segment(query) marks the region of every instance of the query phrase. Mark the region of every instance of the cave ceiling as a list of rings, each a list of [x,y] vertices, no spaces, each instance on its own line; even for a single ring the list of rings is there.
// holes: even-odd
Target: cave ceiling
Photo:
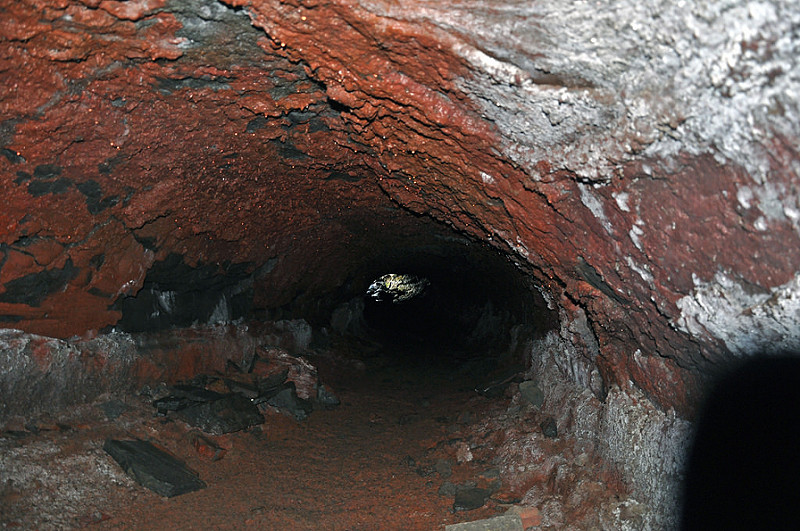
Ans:
[[[600,9],[577,3],[570,9],[544,2],[321,0],[0,1],[0,177],[4,202],[0,214],[0,325],[63,338],[114,325],[121,317],[115,301],[139,292],[152,265],[178,254],[189,265],[260,272],[254,296],[261,307],[275,307],[340,286],[365,262],[385,253],[458,238],[497,249],[513,260],[569,319],[585,315],[596,338],[597,363],[606,382],[639,386],[663,405],[681,407],[703,367],[727,356],[800,345],[797,328],[800,210],[798,185],[798,12],[786,1],[768,5],[713,1],[685,12],[667,2],[651,7],[620,0]]]

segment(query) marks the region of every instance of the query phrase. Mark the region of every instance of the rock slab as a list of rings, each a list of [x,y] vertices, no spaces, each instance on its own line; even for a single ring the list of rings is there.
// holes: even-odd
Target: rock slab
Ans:
[[[445,526],[445,531],[523,531],[524,529],[520,515],[512,514],[514,515],[504,515],[486,519],[449,525]]]
[[[473,487],[469,488],[461,488],[457,489],[453,506],[454,512],[464,511],[468,511],[480,508],[485,504],[491,493],[488,489]]]
[[[193,472],[184,463],[146,441],[140,440],[121,440],[107,439],[103,448],[123,469],[130,476],[141,485],[164,497],[172,497],[205,488],[206,484]]]
[[[229,395],[213,401],[202,403],[198,403],[180,410],[175,414],[192,426],[199,428],[207,433],[217,435],[239,431],[264,422],[264,418],[259,412],[257,407],[248,399],[240,395]]]

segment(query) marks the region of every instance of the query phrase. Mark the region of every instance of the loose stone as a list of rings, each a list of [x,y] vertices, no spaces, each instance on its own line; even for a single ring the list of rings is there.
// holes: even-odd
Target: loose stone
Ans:
[[[177,412],[177,416],[192,426],[199,428],[207,433],[218,435],[239,431],[264,422],[264,418],[253,403],[245,397],[238,395],[230,395],[211,402],[199,403],[183,409]]]
[[[141,440],[119,440],[107,439],[103,448],[123,469],[130,476],[138,483],[164,497],[172,497],[205,488],[206,484],[182,462],[165,452],[159,449],[149,442]]]
[[[535,381],[525,381],[519,384],[519,389],[521,396],[524,401],[538,409],[542,406],[544,399],[544,393]]]
[[[453,506],[454,512],[464,511],[468,511],[480,508],[485,504],[491,494],[491,492],[487,489],[475,487],[470,487],[468,488],[459,488],[456,492]]]
[[[549,438],[555,438],[558,436],[556,420],[551,417],[549,417],[541,423],[540,426],[544,435]]]

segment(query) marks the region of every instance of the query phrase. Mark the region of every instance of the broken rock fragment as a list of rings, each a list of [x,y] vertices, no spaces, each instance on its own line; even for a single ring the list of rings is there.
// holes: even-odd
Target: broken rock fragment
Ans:
[[[266,363],[269,373],[272,374],[276,371],[287,371],[286,379],[294,383],[297,396],[304,400],[314,399],[317,394],[318,376],[316,368],[304,358],[300,356],[294,356],[290,354],[284,349],[276,347],[262,346],[257,362]]]
[[[524,531],[523,523],[518,515],[510,515],[506,514],[492,518],[475,521],[449,525],[445,526],[445,531]]]
[[[217,461],[223,458],[228,450],[220,446],[214,441],[198,433],[192,435],[192,443],[195,449],[200,456],[211,461]]]
[[[107,439],[103,448],[122,468],[129,475],[138,483],[164,497],[172,497],[205,488],[206,484],[191,470],[181,461],[159,449],[149,442],[141,440],[121,440]]]
[[[453,506],[454,511],[468,511],[480,508],[486,503],[491,494],[491,490],[475,487],[461,487],[456,490],[454,503]]]
[[[250,399],[240,395],[231,394],[209,402],[197,403],[177,411],[176,415],[190,425],[198,428],[207,433],[218,435],[239,431],[264,422],[264,418]]]
[[[541,422],[540,426],[544,435],[549,438],[556,438],[558,435],[557,424],[554,418],[548,417],[543,421]]]
[[[340,401],[338,397],[326,386],[324,384],[320,384],[317,390],[317,403],[324,409],[331,409],[336,407],[340,405]]]
[[[170,387],[166,396],[162,396],[152,403],[161,415],[172,413],[187,423],[207,433],[217,435],[243,430],[265,421],[260,411],[268,405],[287,413],[299,420],[307,418],[316,405],[327,410],[339,405],[339,399],[327,388],[319,383],[316,369],[303,358],[293,356],[279,347],[262,347],[261,353],[257,355],[244,367],[229,361],[226,374],[217,376],[199,375],[184,383]]]
[[[267,404],[287,412],[292,415],[298,420],[304,420],[311,412],[313,408],[311,401],[300,398],[297,394],[293,382],[290,382],[287,386],[271,398],[267,400]]]
[[[171,411],[178,411],[199,404],[215,401],[226,395],[203,388],[205,387],[189,384],[181,384],[170,387],[170,394],[153,402],[153,404],[157,409],[159,414],[164,415]]]
[[[279,372],[271,375],[259,380],[258,384],[259,398],[263,398],[267,399],[270,398],[279,392],[284,388],[284,383],[287,379],[288,375],[288,368]]]

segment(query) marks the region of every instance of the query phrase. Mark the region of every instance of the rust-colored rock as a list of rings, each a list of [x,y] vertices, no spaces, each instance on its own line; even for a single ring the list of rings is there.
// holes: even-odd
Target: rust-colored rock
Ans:
[[[200,434],[192,434],[192,443],[198,455],[205,459],[212,461],[218,461],[222,459],[228,451],[212,440]]]
[[[605,387],[635,385],[664,407],[690,414],[696,389],[708,369],[733,354],[800,347],[794,302],[800,259],[798,240],[796,78],[795,36],[782,28],[797,17],[789,2],[757,7],[738,3],[729,11],[710,6],[686,18],[669,6],[659,7],[659,25],[624,0],[607,8],[583,6],[564,15],[558,6],[533,5],[497,11],[469,3],[319,1],[129,2],[63,0],[58,2],[3,2],[0,26],[0,184],[5,205],[0,210],[0,325],[60,338],[129,326],[124,317],[132,297],[147,295],[165,311],[172,289],[152,279],[167,264],[212,283],[223,277],[218,313],[211,300],[195,320],[266,314],[279,308],[330,313],[338,288],[362,276],[385,255],[433,245],[459,234],[508,254],[562,309],[565,322],[586,314],[594,364]],[[249,302],[240,308],[230,301],[240,295]]]

